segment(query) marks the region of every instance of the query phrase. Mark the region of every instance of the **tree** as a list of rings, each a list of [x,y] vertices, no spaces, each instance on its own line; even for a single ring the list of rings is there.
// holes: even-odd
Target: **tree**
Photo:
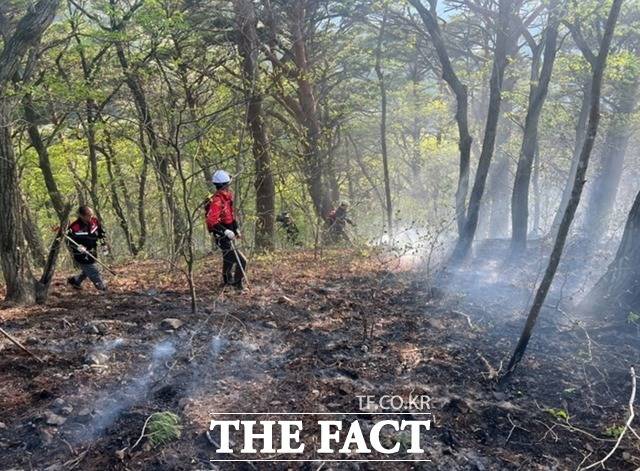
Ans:
[[[476,231],[481,202],[494,149],[502,99],[502,86],[507,60],[507,48],[509,40],[513,40],[510,29],[511,19],[513,12],[513,0],[499,0],[499,7],[494,56],[490,85],[489,105],[481,153],[479,159],[473,188],[470,196],[465,224],[460,234],[455,248],[452,255],[452,261],[456,263],[462,261],[467,255],[471,247]]]
[[[3,216],[0,222],[0,260],[6,285],[6,293],[5,300],[18,304],[30,304],[36,300],[36,284],[31,271],[23,231],[21,203],[16,162],[12,139],[12,118],[13,104],[8,92],[9,85],[19,71],[21,63],[29,49],[37,45],[43,33],[53,20],[58,4],[58,0],[41,0],[30,8],[17,24],[13,32],[1,31],[6,39],[0,55],[0,187],[2,191],[0,195],[0,212]]]
[[[590,183],[590,191],[583,224],[583,232],[590,245],[596,245],[606,233],[618,190],[628,145],[633,132],[632,121],[638,100],[638,86],[640,82],[637,72],[632,70],[630,76],[624,77],[617,85],[612,98],[613,103],[611,116],[600,154],[599,170]]]
[[[255,165],[256,216],[257,220],[255,231],[255,238],[256,248],[260,250],[269,250],[274,248],[275,194],[275,188],[271,165],[271,158],[267,133],[263,112],[263,101],[258,66],[259,42],[256,28],[257,20],[254,6],[251,0],[235,0],[234,5],[237,28],[237,38],[238,50],[242,58],[242,69],[243,85],[248,105],[246,116],[253,140],[253,153]]]
[[[376,49],[375,58],[375,70],[378,80],[380,91],[381,114],[380,117],[380,138],[382,157],[383,171],[385,194],[385,204],[387,223],[387,227],[390,237],[393,235],[393,213],[389,172],[389,168],[387,142],[387,92],[384,73],[382,65],[382,50],[387,20],[387,7],[385,7],[383,12]]]
[[[558,7],[555,3],[550,6],[548,23],[544,36],[544,42],[538,45],[531,38],[532,61],[529,98],[521,148],[513,187],[511,208],[512,218],[512,249],[514,253],[521,253],[526,247],[529,207],[529,189],[533,164],[538,142],[538,125],[543,105],[546,99],[548,89],[555,60],[559,25],[559,16],[556,12]],[[541,70],[538,70],[540,57],[543,47],[544,51]]]
[[[604,72],[613,34],[623,0],[613,0],[598,53],[593,66],[590,110],[586,136],[580,156],[570,198],[562,219],[544,275],[537,290],[522,333],[504,375],[501,380],[506,381],[511,375],[523,356],[525,352],[534,327],[555,275],[574,216],[580,200],[591,153],[597,133],[600,116],[600,97]]]
[[[627,218],[623,235],[614,259],[603,276],[599,280],[578,307],[581,312],[598,313],[602,318],[606,314],[612,313],[618,317],[621,324],[627,324],[629,312],[640,312],[640,192],[638,192]]]
[[[266,0],[266,22],[269,32],[265,52],[273,67],[274,78],[277,88],[274,96],[295,122],[300,131],[300,140],[302,151],[303,170],[316,215],[323,219],[331,208],[330,193],[325,177],[326,153],[323,147],[323,138],[316,90],[312,72],[313,65],[310,59],[308,42],[314,27],[313,20],[316,10],[319,6],[315,0],[296,0],[290,3],[279,4]],[[279,52],[278,49],[281,44],[278,38],[280,31],[280,18],[287,24],[285,28],[291,47]],[[295,94],[290,93],[291,84],[295,84]]]
[[[456,99],[456,110],[455,117],[458,129],[459,138],[458,145],[460,154],[458,180],[455,199],[456,219],[459,235],[462,236],[464,230],[466,215],[466,201],[468,189],[472,138],[469,130],[468,117],[468,95],[467,86],[461,82],[453,67],[439,26],[436,12],[437,0],[430,0],[430,9],[426,8],[419,0],[409,0],[410,4],[417,10],[432,41],[440,63],[443,78],[448,84]]]

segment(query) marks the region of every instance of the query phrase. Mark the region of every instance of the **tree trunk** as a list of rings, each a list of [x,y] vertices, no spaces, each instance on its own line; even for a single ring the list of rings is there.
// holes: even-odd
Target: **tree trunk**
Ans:
[[[6,286],[5,300],[17,304],[32,304],[35,300],[35,282],[32,276],[24,238],[18,176],[12,140],[11,103],[7,91],[8,84],[14,77],[24,56],[30,47],[38,43],[42,34],[53,20],[58,4],[58,0],[40,0],[19,20],[14,33],[5,40],[0,59],[0,189],[0,215],[0,261]]]
[[[509,363],[506,372],[501,381],[507,381],[524,354],[537,319],[557,270],[568,233],[580,200],[591,153],[597,132],[600,115],[600,97],[603,75],[615,26],[620,10],[622,0],[613,0],[598,55],[593,67],[590,110],[586,137],[581,151],[570,199],[562,219],[550,258],[542,280],[538,288],[523,331]]]
[[[54,275],[56,265],[60,250],[63,245],[64,234],[67,228],[68,220],[71,209],[71,204],[67,203],[59,220],[59,228],[55,238],[51,246],[44,266],[42,275],[36,284],[36,303],[43,304],[47,301],[49,287]]]
[[[36,222],[23,196],[21,199],[22,217],[22,222],[24,230],[25,239],[27,243],[32,259],[35,265],[40,268],[44,267],[46,259],[46,255],[42,238]]]
[[[247,123],[251,131],[253,142],[252,148],[255,166],[255,176],[254,185],[256,193],[256,210],[255,245],[258,250],[272,250],[274,246],[275,220],[275,185],[271,167],[271,158],[268,137],[263,112],[263,101],[259,82],[257,58],[259,44],[256,29],[257,21],[254,6],[251,0],[235,0],[234,6],[238,31],[238,49],[243,60],[242,72],[245,94],[248,100]]]
[[[427,30],[435,48],[442,70],[443,78],[451,89],[456,99],[456,110],[455,115],[459,136],[458,144],[460,157],[459,162],[459,173],[455,198],[456,218],[459,236],[463,234],[466,217],[466,212],[465,208],[469,182],[470,160],[472,138],[469,131],[468,118],[468,95],[467,86],[462,84],[454,70],[437,21],[436,12],[428,10],[419,0],[409,0],[410,4],[417,10]]]
[[[42,173],[49,197],[58,217],[61,218],[64,213],[65,207],[64,199],[59,191],[52,169],[48,150],[41,137],[36,120],[36,115],[31,94],[27,93],[23,98],[22,102],[24,115],[27,126],[27,133],[31,143],[38,155],[39,167]]]
[[[142,251],[145,245],[147,236],[146,213],[146,186],[149,162],[148,150],[144,140],[144,130],[141,123],[138,123],[139,131],[139,139],[143,160],[139,178],[138,181],[138,199],[137,212],[139,228],[139,236],[137,246],[138,250]]]
[[[146,136],[149,142],[148,151],[154,165],[166,204],[168,209],[171,222],[173,245],[174,250],[178,248],[181,240],[181,234],[184,227],[183,220],[177,205],[173,189],[173,185],[168,157],[162,153],[160,148],[154,122],[140,78],[129,66],[122,43],[116,41],[116,49],[119,62],[124,74],[126,83],[133,97],[140,122],[144,133],[140,136],[142,140]],[[141,147],[147,145],[141,142]]]
[[[293,38],[293,55],[297,70],[296,78],[302,122],[306,131],[306,137],[303,145],[305,149],[306,175],[310,193],[317,215],[323,219],[330,209],[329,193],[323,180],[323,155],[321,147],[321,127],[318,116],[315,93],[310,79],[311,75],[307,55],[304,28],[305,6],[303,1],[298,0],[291,8],[291,31]]]
[[[626,325],[629,312],[640,312],[640,192],[638,192],[628,216],[622,238],[615,257],[605,273],[596,284],[579,307],[579,311],[605,315],[610,313],[623,316],[619,320]]]
[[[461,262],[467,255],[472,244],[477,226],[480,206],[494,149],[495,144],[502,97],[502,88],[504,73],[506,66],[506,48],[510,35],[509,28],[512,11],[512,0],[499,0],[499,17],[492,73],[490,81],[490,92],[488,112],[481,154],[480,155],[474,183],[468,206],[467,215],[463,230],[460,235],[451,259],[453,263]]]
[[[555,15],[550,13],[549,24],[545,33],[543,62],[541,71],[538,75],[535,58],[532,69],[528,109],[526,117],[522,143],[513,187],[511,212],[512,220],[512,253],[522,253],[526,248],[529,214],[529,189],[532,169],[537,148],[538,136],[538,126],[541,113],[546,98],[555,60],[559,23]]]
[[[478,227],[480,227],[482,220],[488,221],[487,226],[487,235],[489,239],[503,238],[507,237],[509,218],[509,200],[511,173],[511,158],[506,148],[511,138],[513,131],[513,122],[506,115],[513,110],[513,104],[511,100],[505,100],[501,107],[501,116],[498,121],[495,148],[495,154],[487,179],[487,187],[485,201],[482,202]],[[503,94],[512,92],[517,82],[513,76],[504,82]]]
[[[33,304],[35,300],[35,281],[32,275],[22,221],[22,212],[17,171],[11,133],[11,126],[10,107],[3,86],[0,90],[0,186],[2,190],[0,200],[0,246],[0,256],[6,288],[5,301],[17,304]]]
[[[391,193],[387,146],[387,93],[384,75],[382,68],[382,48],[384,37],[387,18],[387,11],[385,7],[379,33],[376,54],[375,70],[378,80],[380,91],[381,114],[380,119],[380,137],[382,158],[383,170],[383,177],[385,193],[385,204],[387,224],[387,229],[390,237],[393,237],[393,213]]]
[[[591,190],[589,196],[583,227],[585,235],[590,245],[594,246],[600,241],[607,230],[609,221],[614,205],[623,170],[623,166],[627,149],[632,132],[632,117],[637,103],[638,77],[620,85],[610,124],[607,130],[602,150],[599,171],[589,184]]]
[[[532,185],[534,196],[534,202],[533,225],[531,235],[536,238],[540,236],[541,214],[540,180],[540,159],[539,144],[536,144],[536,148],[534,154]]]
[[[115,153],[111,143],[110,134],[105,130],[105,137],[106,147],[102,152],[105,160],[107,172],[109,179],[109,186],[111,197],[111,203],[121,228],[124,234],[128,249],[132,256],[136,256],[139,251],[135,244],[130,226],[118,192],[118,185],[116,177],[114,174],[115,158]],[[126,200],[127,195],[124,196]]]
[[[580,153],[583,146],[587,128],[586,124],[589,112],[589,104],[591,100],[591,79],[589,79],[584,86],[580,111],[576,125],[576,132],[574,145],[574,149],[569,172],[561,197],[560,203],[554,217],[550,231],[549,236],[554,237],[557,232],[564,213],[571,195],[572,184],[575,179]]]

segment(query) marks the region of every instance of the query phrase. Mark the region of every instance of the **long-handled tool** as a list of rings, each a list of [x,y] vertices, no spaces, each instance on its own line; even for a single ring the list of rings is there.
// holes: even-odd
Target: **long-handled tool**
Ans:
[[[43,360],[25,347],[16,339],[0,327],[0,334],[4,335],[7,338],[14,344],[22,350],[37,360],[41,363],[44,363],[44,360]]]
[[[75,241],[70,237],[66,234],[65,233],[64,237],[76,246],[82,253],[86,254],[112,274],[117,277],[117,273],[90,253],[88,249],[87,249],[83,246]]]
[[[234,253],[236,260],[241,271],[244,279],[247,285],[248,288],[250,284],[245,272],[243,264],[242,264],[237,250],[234,241],[230,239],[230,244]]]

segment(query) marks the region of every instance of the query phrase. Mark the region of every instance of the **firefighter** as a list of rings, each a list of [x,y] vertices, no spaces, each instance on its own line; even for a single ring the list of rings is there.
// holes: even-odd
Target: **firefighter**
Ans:
[[[331,241],[336,242],[343,240],[350,242],[350,238],[346,232],[346,224],[355,225],[351,219],[349,218],[347,213],[349,206],[347,202],[343,200],[337,208],[331,211],[327,219],[329,225],[328,229]]]
[[[75,264],[81,269],[80,273],[67,279],[68,284],[77,289],[81,289],[81,285],[86,278],[90,279],[98,290],[103,291],[107,290],[106,284],[96,263],[98,255],[97,251],[98,241],[101,241],[101,245],[105,245],[105,232],[100,222],[95,216],[92,208],[85,206],[80,206],[77,214],[77,218],[69,227],[66,234],[70,240],[66,241],[72,252]]]
[[[206,220],[208,231],[214,235],[216,243],[222,253],[222,286],[231,285],[242,291],[244,274],[246,271],[246,257],[235,247],[234,240],[241,237],[235,217],[233,205],[233,195],[230,188],[231,177],[225,170],[218,170],[213,174],[212,181],[217,190],[205,208],[206,212]]]
[[[298,238],[299,234],[299,230],[293,219],[289,213],[285,211],[281,213],[276,217],[276,221],[280,224],[281,228],[286,232],[288,242],[294,245],[298,245],[299,243]]]

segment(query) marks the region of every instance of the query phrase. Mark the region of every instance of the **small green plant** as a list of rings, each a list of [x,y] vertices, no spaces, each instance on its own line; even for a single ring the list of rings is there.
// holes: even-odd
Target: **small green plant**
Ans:
[[[557,419],[567,421],[569,420],[569,414],[566,410],[557,408],[549,408],[545,411]]]
[[[612,427],[608,427],[604,432],[604,435],[611,438],[617,439],[623,432],[625,428],[624,426],[610,426]]]
[[[147,430],[147,436],[154,447],[164,445],[179,438],[181,434],[180,417],[169,411],[153,413],[148,421]]]
[[[632,311],[628,314],[627,321],[628,322],[626,323],[639,325],[640,323],[640,315]]]

